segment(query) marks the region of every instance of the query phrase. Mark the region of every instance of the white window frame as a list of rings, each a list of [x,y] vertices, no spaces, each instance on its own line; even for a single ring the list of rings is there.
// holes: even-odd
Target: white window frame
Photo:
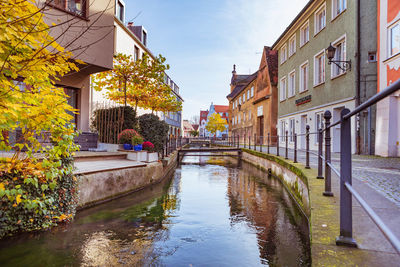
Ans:
[[[326,3],[324,2],[318,9],[314,14],[314,36],[318,34],[320,32],[325,28],[326,28]],[[324,12],[325,14],[324,24],[319,30],[317,27],[317,18],[320,13],[321,13]]]
[[[295,129],[296,128],[295,123],[295,118],[290,118],[289,121],[289,131],[288,133],[289,137],[289,141],[290,143],[294,143],[294,139]]]
[[[286,100],[286,92],[287,84],[287,80],[286,76],[285,76],[280,79],[279,90],[279,94],[280,100],[281,102],[285,100]],[[283,80],[285,82],[284,84],[284,88],[282,88],[282,84]]]
[[[310,29],[309,24],[309,20],[306,21],[308,22],[306,22],[301,26],[300,31],[300,47],[301,47],[308,43],[309,41]],[[306,28],[308,28],[307,37],[306,41],[305,39],[304,41],[304,35],[303,33]]]
[[[387,51],[388,57],[389,58],[396,55],[400,53],[400,49],[397,53],[392,53],[392,29],[396,28],[394,27],[399,27],[399,31],[400,29],[400,20],[397,21],[389,26],[388,29],[387,33],[388,39],[388,47]]]
[[[286,122],[285,120],[281,120],[280,125],[280,141],[283,142],[285,141],[286,127]]]
[[[325,66],[325,49],[323,49],[315,55],[314,56],[314,87],[324,83],[325,81],[325,71],[326,73]],[[318,58],[321,57],[322,59],[323,73],[322,77],[322,81],[317,81],[316,79],[318,75],[317,74],[317,70],[319,70],[316,66],[316,59]]]
[[[320,120],[320,125],[319,125],[323,130],[324,128],[324,112],[322,111],[317,111],[319,112],[315,112],[314,121],[315,121],[314,128],[315,132],[318,132],[319,129],[318,124],[318,116],[320,117],[319,122]],[[315,144],[318,144],[318,134],[315,134],[314,136]]]
[[[281,47],[280,52],[280,63],[282,64],[287,61],[287,44],[285,44]]]
[[[333,20],[344,12],[347,8],[347,0],[332,0],[332,4],[331,15],[332,19],[330,20]],[[340,4],[342,9],[338,11],[337,6],[338,2]]]
[[[251,97],[255,96],[254,95],[254,86],[252,86],[251,89]]]
[[[337,47],[340,43],[341,45],[341,51],[340,51],[337,49],[336,49],[334,58],[332,59],[335,60],[346,61],[347,54],[346,53],[346,48],[347,44],[346,39],[346,34],[335,40],[332,44],[332,46]],[[333,79],[342,75],[346,73],[347,72],[342,69],[341,69],[335,64],[331,64],[331,79]],[[336,64],[338,64],[343,68],[344,68],[344,64],[339,62]],[[338,54],[338,53],[340,52],[340,58]]]
[[[296,34],[294,34],[289,40],[289,58],[296,53]]]
[[[296,95],[296,73],[294,68],[288,75],[288,98],[290,98]]]
[[[309,76],[309,61],[307,60],[302,64],[300,65],[299,70],[299,91],[300,93],[304,92],[308,90]],[[306,78],[305,87],[303,87],[304,83],[303,76],[303,67],[305,66],[307,67],[306,72]]]

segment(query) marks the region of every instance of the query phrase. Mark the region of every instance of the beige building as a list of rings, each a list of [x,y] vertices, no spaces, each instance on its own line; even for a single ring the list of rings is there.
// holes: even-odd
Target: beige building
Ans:
[[[63,1],[53,1],[50,3],[43,1],[38,2],[42,5],[46,5],[45,14],[45,22],[49,24],[56,23],[58,26],[52,28],[51,35],[67,50],[72,51],[74,59],[78,59],[86,63],[83,65],[79,65],[80,71],[65,75],[61,80],[57,82],[57,85],[64,88],[66,93],[70,96],[68,101],[70,105],[79,110],[79,115],[75,115],[75,122],[79,130],[85,131],[89,131],[89,121],[91,101],[90,78],[90,74],[111,69],[113,65],[113,56],[114,48],[113,37],[114,31],[113,24],[114,0],[90,0],[84,1],[67,0]]]

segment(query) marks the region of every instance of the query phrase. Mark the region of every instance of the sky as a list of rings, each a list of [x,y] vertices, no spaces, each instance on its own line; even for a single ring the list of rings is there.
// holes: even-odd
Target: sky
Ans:
[[[230,92],[230,82],[234,63],[238,74],[249,74],[256,71],[260,63],[263,47],[272,45],[306,4],[309,0],[145,0],[125,0],[126,14],[126,22],[133,21],[134,25],[143,25],[148,34],[148,47],[154,55],[162,55],[166,58],[170,68],[167,73],[180,89],[180,93],[184,100],[182,115],[184,119],[190,119],[195,115],[199,115],[200,111],[209,109],[211,102],[218,105],[229,105],[226,97]]]

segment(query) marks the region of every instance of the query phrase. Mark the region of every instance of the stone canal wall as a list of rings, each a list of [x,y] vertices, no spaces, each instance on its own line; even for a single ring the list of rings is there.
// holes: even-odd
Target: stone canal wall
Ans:
[[[132,192],[140,190],[146,187],[159,182],[168,176],[175,169],[177,162],[176,151],[162,161],[147,164],[146,166],[127,168],[116,170],[107,170],[77,175],[79,182],[78,188],[79,190],[79,196],[78,209],[89,207],[107,201],[117,198]]]
[[[310,208],[310,204],[309,191],[307,177],[303,173],[301,169],[296,167],[294,164],[286,162],[285,160],[280,157],[263,153],[258,152],[253,150],[246,149],[242,149],[242,160],[268,172],[271,169],[272,174],[280,179],[286,187],[290,193],[295,199],[303,213],[309,218],[311,214]]]

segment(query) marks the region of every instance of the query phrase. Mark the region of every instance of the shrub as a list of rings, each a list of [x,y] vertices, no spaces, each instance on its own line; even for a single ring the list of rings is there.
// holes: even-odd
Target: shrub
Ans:
[[[163,121],[162,121],[156,116],[152,114],[144,114],[138,118],[139,122],[140,129],[140,133],[144,139],[151,142],[154,146],[154,150],[158,152],[162,152],[164,142],[167,137],[168,133],[168,125]]]
[[[141,136],[137,135],[133,136],[131,140],[133,146],[134,145],[138,145],[143,143],[143,138]]]
[[[120,107],[101,109],[98,109],[94,111],[93,119],[91,123],[91,128],[96,131],[99,135],[99,142],[117,143],[117,138],[118,130],[121,129],[119,124],[122,119],[122,114],[123,112],[122,130],[128,129],[132,129],[139,130],[138,121],[136,117],[136,114],[133,108],[129,106],[125,107],[122,106]]]
[[[136,136],[140,136],[135,130],[131,129],[124,129],[118,136],[118,143],[121,144],[132,144],[132,138]]]
[[[150,151],[148,152],[153,152],[154,150],[154,146],[151,142],[147,141],[143,143],[143,150]]]

